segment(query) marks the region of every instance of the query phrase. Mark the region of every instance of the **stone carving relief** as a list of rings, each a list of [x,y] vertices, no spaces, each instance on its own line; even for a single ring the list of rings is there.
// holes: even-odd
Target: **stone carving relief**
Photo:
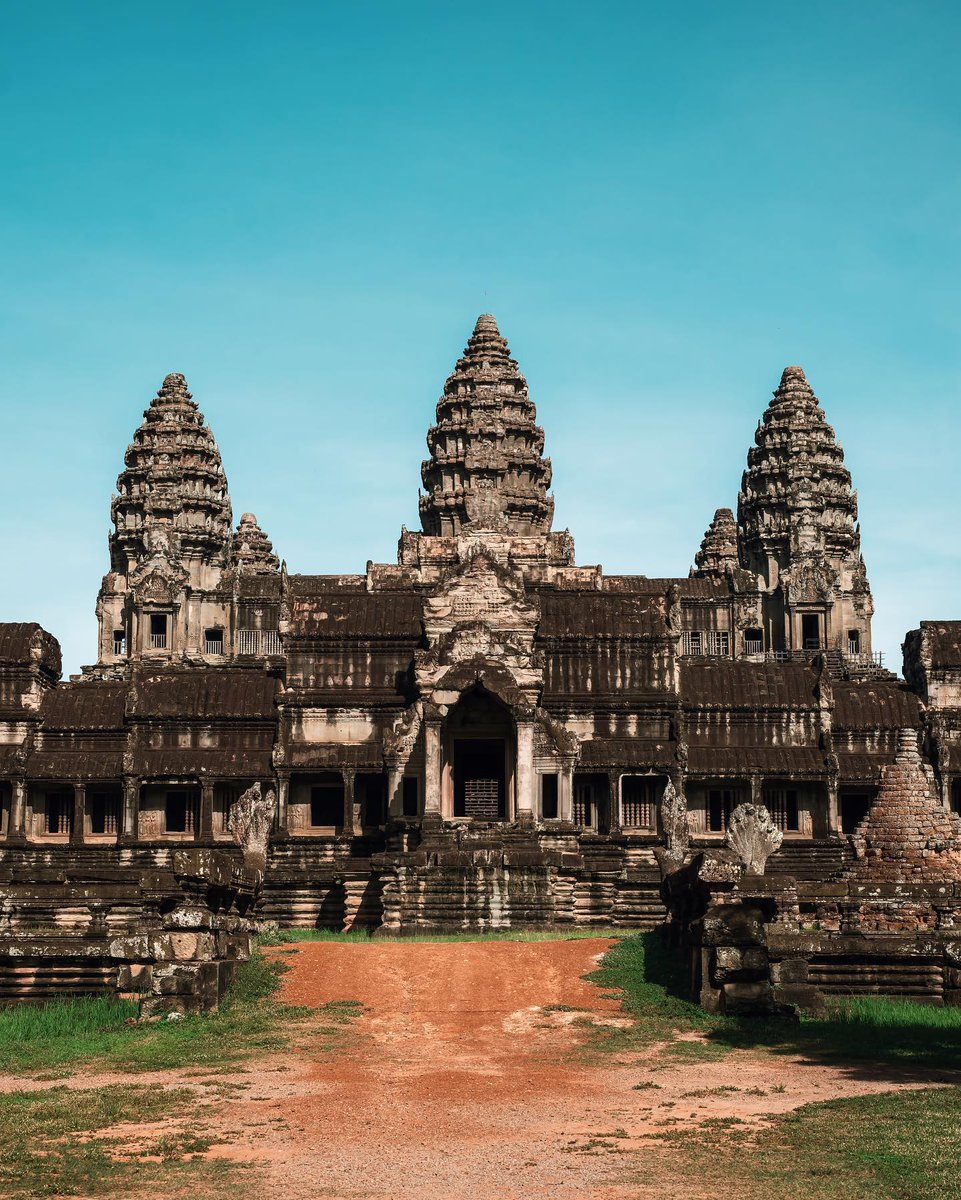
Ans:
[[[784,836],[776,827],[766,807],[762,805],[741,804],[734,809],[730,818],[727,836],[727,845],[743,863],[747,873],[753,875],[763,875],[768,858],[780,848]]]
[[[243,852],[244,866],[262,878],[266,869],[268,843],[276,805],[276,797],[273,788],[262,793],[260,782],[256,782],[232,804],[228,817],[228,828]]]
[[[534,635],[539,616],[539,606],[528,599],[519,573],[497,562],[480,544],[473,545],[460,565],[449,572],[425,602],[423,619],[428,648],[415,656],[415,679],[424,699],[445,703],[444,697],[435,695],[468,682],[464,672],[451,670],[470,663],[496,665],[499,678],[507,681],[508,690],[517,692],[527,707],[534,708],[543,684],[543,665],[534,649]]]

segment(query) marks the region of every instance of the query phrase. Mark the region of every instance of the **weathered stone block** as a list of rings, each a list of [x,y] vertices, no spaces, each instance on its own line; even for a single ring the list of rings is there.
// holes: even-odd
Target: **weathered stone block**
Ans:
[[[723,983],[731,980],[766,979],[768,975],[768,956],[763,947],[718,946],[715,951],[712,975],[715,983]]]
[[[803,983],[785,983],[774,988],[774,1002],[779,1005],[791,1005],[807,1012],[823,1012],[826,1008],[825,998],[818,988],[812,985]]]
[[[745,905],[727,904],[717,904],[707,912],[701,923],[703,940],[708,945],[764,945],[764,924],[762,916],[756,909]]]
[[[753,982],[726,982],[721,989],[721,1011],[731,1015],[763,1015],[771,1012],[773,1008],[773,989],[768,981],[757,981]]]
[[[771,964],[771,978],[774,983],[784,985],[807,984],[809,976],[809,964],[805,958],[789,958]]]

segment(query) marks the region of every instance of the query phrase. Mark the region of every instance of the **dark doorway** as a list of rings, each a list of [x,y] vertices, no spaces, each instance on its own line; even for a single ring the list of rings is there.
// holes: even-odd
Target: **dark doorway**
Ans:
[[[469,817],[480,820],[503,820],[506,816],[506,744],[504,739],[472,738],[454,740],[454,816]]]
[[[854,833],[860,823],[868,813],[874,798],[877,794],[877,789],[869,790],[848,791],[840,790],[839,801],[842,834],[848,834]]]
[[[820,619],[817,614],[802,614],[802,641],[804,650],[816,650],[821,648]]]

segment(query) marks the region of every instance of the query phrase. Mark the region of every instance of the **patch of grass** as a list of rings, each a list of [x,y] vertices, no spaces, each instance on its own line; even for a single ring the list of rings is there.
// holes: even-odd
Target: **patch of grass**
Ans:
[[[680,981],[677,977],[675,962],[655,933],[623,938],[606,953],[598,969],[587,976],[589,980],[616,997],[634,1022],[631,1028],[623,1028],[595,1025],[588,1046],[589,1050],[625,1051],[644,1048],[659,1042],[673,1042],[678,1033],[704,1031],[713,1028],[716,1020],[690,1001],[679,997]]]
[[[711,1043],[732,1048],[766,1049],[774,1053],[797,1054],[828,1062],[874,1062],[926,1070],[961,1070],[961,1009],[932,1007],[905,1000],[876,998],[852,998],[834,1003],[826,1016],[803,1016],[798,1024],[780,1022],[719,1020],[709,1034]]]
[[[275,997],[284,965],[272,963],[257,951],[241,966],[217,1013],[189,1015],[178,1020],[141,1024],[128,1023],[137,1010],[125,1002],[97,998],[58,1002],[32,1009],[18,1008],[0,1012],[0,1070],[12,1072],[37,1071],[94,1063],[101,1067],[141,1071],[196,1066],[221,1068],[251,1055],[286,1049],[294,1029],[310,1032],[330,1048],[342,1043],[348,1018],[346,1008],[307,1009],[280,1004]]]
[[[667,1139],[682,1159],[684,1173],[696,1173],[720,1195],[730,1188],[748,1200],[762,1200],[772,1196],[793,1200],[961,1200],[958,1164],[961,1159],[961,1089],[953,1087],[899,1092],[812,1104],[775,1119],[771,1127],[756,1132],[748,1143],[731,1138],[732,1130],[716,1123],[685,1131],[673,1131]]]
[[[595,1027],[588,1046],[589,1050],[627,1051],[666,1041],[666,1054],[695,1060],[716,1057],[732,1049],[751,1049],[805,1056],[825,1062],[866,1061],[924,1069],[961,1069],[961,1008],[938,1008],[905,1000],[858,998],[836,1002],[826,1016],[802,1016],[799,1022],[780,1020],[768,1021],[709,1014],[684,996],[686,982],[674,956],[656,932],[621,939],[605,956],[599,969],[587,977],[605,989],[616,989],[634,1023],[630,1030]],[[699,1033],[701,1038],[677,1040],[680,1034]]]
[[[39,1071],[57,1065],[108,1053],[119,1038],[129,1036],[127,1022],[138,1016],[138,1004],[108,996],[88,998],[55,1000],[41,1005],[20,1005],[0,1010],[0,1071],[34,1068]]]
[[[250,1169],[225,1162],[194,1157],[212,1143],[190,1131],[171,1131],[146,1146],[136,1142],[145,1123],[184,1121],[190,1115],[194,1092],[181,1088],[115,1086],[101,1089],[77,1090],[62,1087],[38,1093],[16,1092],[0,1095],[0,1194],[13,1200],[49,1197],[121,1195],[134,1188],[170,1194],[225,1198],[236,1195],[243,1175],[243,1190],[250,1192]]]

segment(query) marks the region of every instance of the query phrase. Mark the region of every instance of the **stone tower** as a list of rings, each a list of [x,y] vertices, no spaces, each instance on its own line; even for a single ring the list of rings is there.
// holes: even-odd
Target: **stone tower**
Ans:
[[[238,555],[258,557],[256,536],[231,539],[231,505],[219,448],[181,373],[167,375],[127,450],[111,508],[114,530],[109,539],[111,569],[103,581],[97,604],[99,627],[98,674],[121,674],[128,663],[145,659],[159,663],[223,658],[228,652],[231,623],[231,595],[222,586],[222,577]]]
[[[755,434],[755,446],[750,449],[737,505],[741,564],[758,577],[763,596],[764,636],[767,648],[775,650],[837,650],[856,656],[870,652],[873,604],[860,548],[856,495],[841,447],[800,366],[787,367]]]
[[[427,442],[432,456],[421,465],[425,494],[419,499],[423,531],[429,535],[456,535],[466,528],[495,529],[528,536],[550,532],[554,503],[548,493],[551,477],[551,461],[543,458],[544,432],[536,423],[536,409],[529,397],[528,387],[492,314],[480,315],[462,357],[447,380],[436,410],[437,422],[428,432]]]
[[[509,558],[518,568],[545,570],[574,565],[574,546],[570,533],[551,533],[554,504],[550,491],[551,461],[543,456],[545,431],[536,423],[536,409],[528,394],[528,386],[492,314],[480,315],[465,350],[445,384],[427,440],[430,456],[422,465],[423,494],[418,498],[423,533],[402,532],[398,563],[432,577],[437,570],[463,560],[472,545],[482,541],[488,553],[505,562]]]
[[[709,578],[723,578],[738,567],[738,551],[737,528],[733,512],[728,508],[719,508],[715,513],[710,526],[705,533],[701,546],[695,557],[695,565],[691,572],[691,576]]]

